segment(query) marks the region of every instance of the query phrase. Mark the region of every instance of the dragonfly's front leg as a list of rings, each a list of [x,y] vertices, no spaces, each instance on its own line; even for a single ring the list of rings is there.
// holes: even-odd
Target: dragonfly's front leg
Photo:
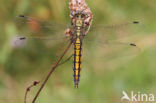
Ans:
[[[60,63],[59,63],[58,67],[59,66],[69,61],[73,56],[73,54],[71,55],[64,61]]]

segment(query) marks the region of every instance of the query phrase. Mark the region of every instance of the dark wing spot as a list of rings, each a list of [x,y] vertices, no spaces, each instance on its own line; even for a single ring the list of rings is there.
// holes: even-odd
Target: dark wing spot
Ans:
[[[139,24],[139,21],[133,21],[133,24]]]
[[[136,44],[132,43],[130,43],[130,46],[136,46]]]
[[[27,38],[25,37],[20,37],[19,40],[25,40]]]

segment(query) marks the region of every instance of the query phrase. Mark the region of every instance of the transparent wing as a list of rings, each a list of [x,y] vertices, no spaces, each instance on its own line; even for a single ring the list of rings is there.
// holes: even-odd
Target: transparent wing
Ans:
[[[58,42],[59,41],[64,39],[65,37],[66,39],[65,32],[65,31],[69,26],[65,24],[50,22],[38,20],[31,17],[26,16],[22,15],[20,15],[15,18],[15,22],[19,31],[19,33],[16,38],[16,40],[15,38],[16,44],[22,44],[22,41],[25,45],[26,43],[26,41],[33,40],[42,40],[46,41],[46,42],[51,40],[52,41]]]
[[[61,54],[65,48],[67,44],[68,42],[69,44],[70,38],[65,36],[65,31],[68,27],[67,25],[59,23],[48,22],[44,21],[37,20],[31,17],[26,16],[22,15],[20,15],[15,18],[15,22],[17,25],[18,31],[19,29],[19,34],[15,37],[13,38],[12,43],[13,47],[18,48],[22,48],[22,50],[25,50],[31,52],[35,52],[35,55],[39,55],[44,54],[46,58],[46,56],[53,58],[53,59],[49,60],[54,63]]]
[[[28,16],[20,15],[15,18],[15,22],[18,28],[25,33],[28,33],[29,35],[35,33],[35,35],[53,35],[57,33],[57,34],[62,33],[66,32],[65,31],[69,26],[69,25],[61,23],[52,22],[48,21],[38,20],[34,18]]]
[[[121,45],[124,44],[122,45],[136,46],[135,41],[135,39],[133,37],[140,31],[138,31],[141,24],[137,21],[133,21],[131,22],[127,22],[119,24],[111,25],[112,26],[106,25],[101,25],[103,24],[94,25],[93,23],[93,28],[92,26],[90,32],[86,35],[85,39],[86,39],[85,41],[90,43],[91,42],[95,42],[99,44],[97,45],[106,45],[104,46],[112,44],[118,45],[117,44]]]
[[[97,36],[101,38],[105,38],[105,40],[114,40],[121,39],[121,38],[133,36],[135,29],[138,29],[140,25],[143,25],[138,22],[140,21],[132,21],[130,22],[125,22],[117,24],[110,25],[96,24],[91,27],[90,34],[88,34],[92,36],[90,37],[96,36],[97,38]]]
[[[115,60],[117,61],[120,61],[120,59],[125,59],[123,60],[127,61],[131,58],[135,57],[136,56],[140,53],[141,47],[140,48],[137,44],[137,41],[135,37],[139,31],[138,32],[140,25],[139,27],[139,22],[135,21],[133,22],[129,22],[115,25],[111,26],[99,25],[93,26],[90,31],[86,36],[84,39],[84,54],[85,56],[91,58],[87,60],[92,60],[97,63],[97,62],[100,63],[100,62],[104,64],[104,63],[109,64],[110,60],[111,62]],[[95,59],[90,59],[93,58]]]

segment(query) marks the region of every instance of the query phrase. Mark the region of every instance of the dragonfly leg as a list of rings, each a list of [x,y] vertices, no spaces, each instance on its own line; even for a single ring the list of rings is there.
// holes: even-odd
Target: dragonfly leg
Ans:
[[[59,66],[69,61],[73,56],[73,54],[70,56],[64,61],[60,63],[59,63],[58,67]]]
[[[65,35],[68,37],[74,36],[73,35],[73,33],[71,28],[67,28],[65,31]]]

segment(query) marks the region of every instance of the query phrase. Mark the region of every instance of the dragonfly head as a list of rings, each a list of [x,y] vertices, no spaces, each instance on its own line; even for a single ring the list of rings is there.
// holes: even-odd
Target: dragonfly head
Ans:
[[[75,26],[80,27],[82,27],[85,19],[86,19],[86,14],[85,14],[82,12],[78,12],[74,15],[75,21]]]

